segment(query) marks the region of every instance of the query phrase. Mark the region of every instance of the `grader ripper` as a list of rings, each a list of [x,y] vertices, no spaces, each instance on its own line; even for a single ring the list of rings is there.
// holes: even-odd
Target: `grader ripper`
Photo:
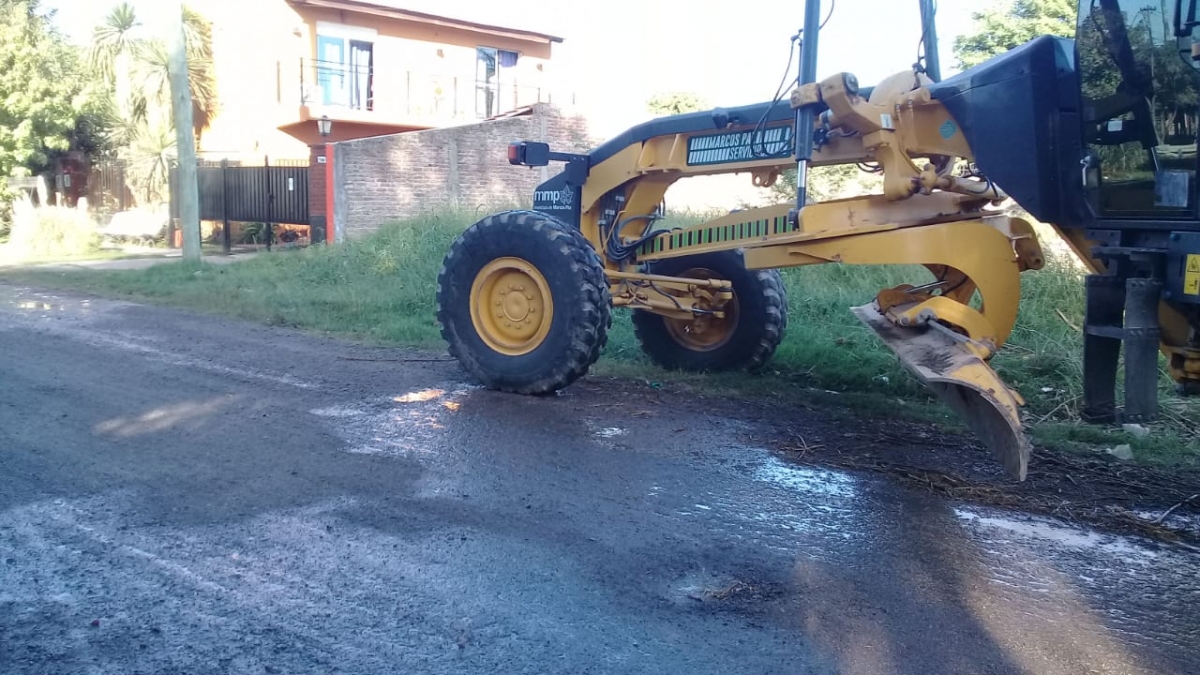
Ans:
[[[819,0],[807,0],[798,72],[788,105],[779,97],[762,104],[667,117],[642,124],[585,154],[557,153],[541,142],[510,144],[509,162],[530,167],[563,161],[565,169],[536,189],[533,211],[508,211],[487,217],[464,232],[446,256],[438,287],[438,318],[451,352],[468,372],[494,389],[530,394],[561,390],[586,372],[604,347],[613,306],[629,308],[640,345],[655,362],[670,368],[712,370],[760,367],[771,357],[786,330],[787,297],[777,269],[825,263],[924,266],[934,279],[885,289],[853,311],[935,393],[966,420],[1011,476],[1024,480],[1031,450],[1020,420],[1023,401],[988,365],[1014,329],[1023,273],[1044,267],[1044,256],[1031,223],[998,207],[1010,197],[1034,218],[1051,224],[1089,269],[1084,337],[1085,411],[1094,421],[1149,420],[1157,408],[1158,350],[1183,394],[1200,392],[1200,211],[1197,207],[1195,134],[1169,144],[1162,138],[1154,101],[1169,86],[1197,91],[1191,34],[1197,24],[1195,2],[1177,4],[1173,18],[1122,0],[1081,0],[1077,39],[1041,37],[947,80],[939,82],[932,2],[921,0],[925,61],[865,89],[847,72],[815,81]],[[770,186],[792,167],[797,168],[797,203],[739,211],[698,226],[664,231],[657,226],[666,189],[688,176],[749,172],[755,185]],[[852,163],[883,174],[883,193],[809,204],[805,188],[808,167]],[[1150,64],[1172,52],[1187,65],[1185,84],[1160,82]],[[1117,408],[1115,387],[1122,345],[1125,364],[1125,406]],[[1150,44],[1130,40],[1132,18],[1146,17]]]

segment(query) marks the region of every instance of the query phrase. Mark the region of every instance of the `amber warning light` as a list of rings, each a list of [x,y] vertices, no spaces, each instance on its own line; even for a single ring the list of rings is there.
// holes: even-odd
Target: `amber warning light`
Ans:
[[[523,141],[508,144],[508,160],[510,164],[529,166],[547,166],[552,158],[548,143]]]

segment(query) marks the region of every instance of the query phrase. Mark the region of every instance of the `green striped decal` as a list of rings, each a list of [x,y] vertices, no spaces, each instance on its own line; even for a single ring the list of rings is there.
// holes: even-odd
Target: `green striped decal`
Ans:
[[[715,227],[701,228],[662,234],[642,245],[638,252],[642,255],[649,255],[693,247],[752,239],[760,239],[767,236],[789,234],[797,229],[789,223],[785,215],[772,219],[762,219]]]

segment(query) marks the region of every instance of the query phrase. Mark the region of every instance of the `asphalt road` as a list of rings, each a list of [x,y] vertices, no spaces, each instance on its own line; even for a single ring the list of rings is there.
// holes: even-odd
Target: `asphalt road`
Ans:
[[[944,501],[878,477],[826,472],[790,464],[772,451],[762,424],[671,394],[622,393],[610,383],[584,382],[560,396],[535,400],[472,388],[452,363],[408,360],[400,353],[182,312],[0,285],[0,673],[362,673],[1200,673],[1200,555],[1006,512]],[[797,411],[796,425],[830,425]]]

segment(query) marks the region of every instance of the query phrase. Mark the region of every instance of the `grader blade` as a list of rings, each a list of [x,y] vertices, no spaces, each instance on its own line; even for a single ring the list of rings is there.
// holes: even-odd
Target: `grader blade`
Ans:
[[[898,357],[903,364],[964,420],[995,456],[1009,475],[1021,481],[1025,480],[1031,447],[1022,429],[1019,407],[1023,402],[1017,393],[1008,388],[984,360],[952,335],[930,326],[902,327],[895,325],[879,312],[873,304],[852,308],[855,315],[875,332]]]

